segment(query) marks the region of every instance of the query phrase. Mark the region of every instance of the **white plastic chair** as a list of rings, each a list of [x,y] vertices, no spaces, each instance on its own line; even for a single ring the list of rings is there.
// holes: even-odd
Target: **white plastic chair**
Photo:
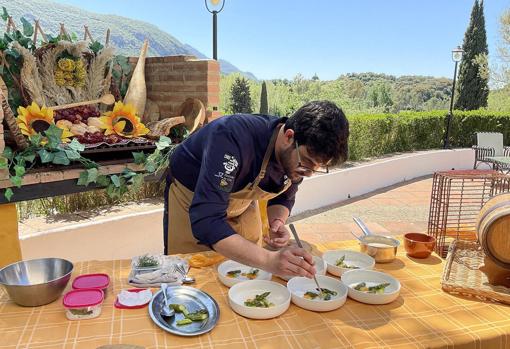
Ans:
[[[504,156],[510,156],[510,147],[504,146],[503,137],[503,133],[491,132],[476,132],[476,142],[477,144],[472,147],[475,151],[475,158],[474,169],[476,169],[480,163],[486,163],[491,166],[494,165],[492,160],[488,159],[489,157]]]

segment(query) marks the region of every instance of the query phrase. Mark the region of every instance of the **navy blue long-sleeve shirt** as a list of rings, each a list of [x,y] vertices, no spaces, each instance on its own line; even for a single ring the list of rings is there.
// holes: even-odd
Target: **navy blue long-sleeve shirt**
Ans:
[[[237,114],[220,118],[206,125],[183,142],[172,155],[170,164],[171,175],[188,189],[195,192],[189,210],[192,232],[199,243],[211,246],[217,242],[236,233],[226,221],[226,215],[230,194],[244,189],[249,183],[253,182],[260,171],[264,155],[272,134],[278,123],[284,123],[286,119],[265,115]],[[281,191],[287,179],[283,168],[276,162],[274,150],[268,164],[265,177],[260,181],[259,185],[264,191],[273,192]],[[294,204],[298,184],[292,184],[286,191],[268,202],[269,206],[277,204],[283,205],[291,210]]]

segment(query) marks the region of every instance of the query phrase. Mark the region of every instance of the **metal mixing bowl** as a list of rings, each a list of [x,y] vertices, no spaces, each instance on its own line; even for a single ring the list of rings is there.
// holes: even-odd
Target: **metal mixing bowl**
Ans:
[[[396,257],[398,247],[400,244],[399,240],[388,236],[372,235],[367,235],[359,238],[360,244],[360,251],[370,256],[375,259],[376,263],[388,263],[393,261]]]
[[[6,266],[0,270],[0,285],[4,286],[11,299],[16,303],[23,306],[38,306],[50,303],[59,298],[70,279],[73,268],[73,264],[68,260],[57,258],[43,258],[17,262]]]

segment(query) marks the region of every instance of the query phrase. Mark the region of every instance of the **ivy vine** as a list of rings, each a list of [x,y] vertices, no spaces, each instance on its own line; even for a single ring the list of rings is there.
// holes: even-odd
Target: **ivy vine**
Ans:
[[[175,147],[170,138],[162,136],[156,144],[156,150],[147,156],[144,152],[133,152],[134,163],[143,165],[144,172],[137,173],[127,167],[119,174],[101,174],[99,164],[82,156],[81,152],[86,148],[75,139],[69,143],[61,143],[62,130],[52,124],[48,129],[42,133],[30,137],[29,147],[21,151],[13,151],[10,147],[6,147],[0,157],[0,169],[8,169],[9,179],[13,186],[18,188],[22,186],[23,177],[38,163],[49,165],[53,164],[66,166],[72,163],[78,163],[85,168],[80,174],[77,185],[88,186],[92,184],[105,188],[108,196],[112,198],[119,198],[127,192],[130,186],[137,188],[141,187],[144,182],[144,177],[164,170],[168,164],[168,157]],[[10,202],[14,192],[10,187],[4,190],[4,197]]]

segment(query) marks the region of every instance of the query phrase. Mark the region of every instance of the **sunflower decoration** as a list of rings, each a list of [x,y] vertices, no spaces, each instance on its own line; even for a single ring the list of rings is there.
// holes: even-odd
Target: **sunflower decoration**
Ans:
[[[55,83],[59,86],[64,87],[75,87],[80,88],[84,86],[87,74],[83,60],[79,58],[68,58],[61,58],[57,61],[57,65],[54,74]]]
[[[116,102],[113,110],[104,114],[100,119],[103,125],[102,127],[106,130],[104,135],[116,134],[123,137],[129,138],[133,138],[145,135],[150,131],[140,120],[136,113],[135,107],[131,104],[124,104],[121,102]]]
[[[19,107],[18,110],[17,123],[23,135],[30,137],[31,136],[45,132],[54,122],[53,110],[43,106],[41,109],[36,102],[32,102],[32,104],[26,107]],[[68,142],[70,137],[74,135],[66,128],[61,128],[63,131],[61,136],[62,142]]]

